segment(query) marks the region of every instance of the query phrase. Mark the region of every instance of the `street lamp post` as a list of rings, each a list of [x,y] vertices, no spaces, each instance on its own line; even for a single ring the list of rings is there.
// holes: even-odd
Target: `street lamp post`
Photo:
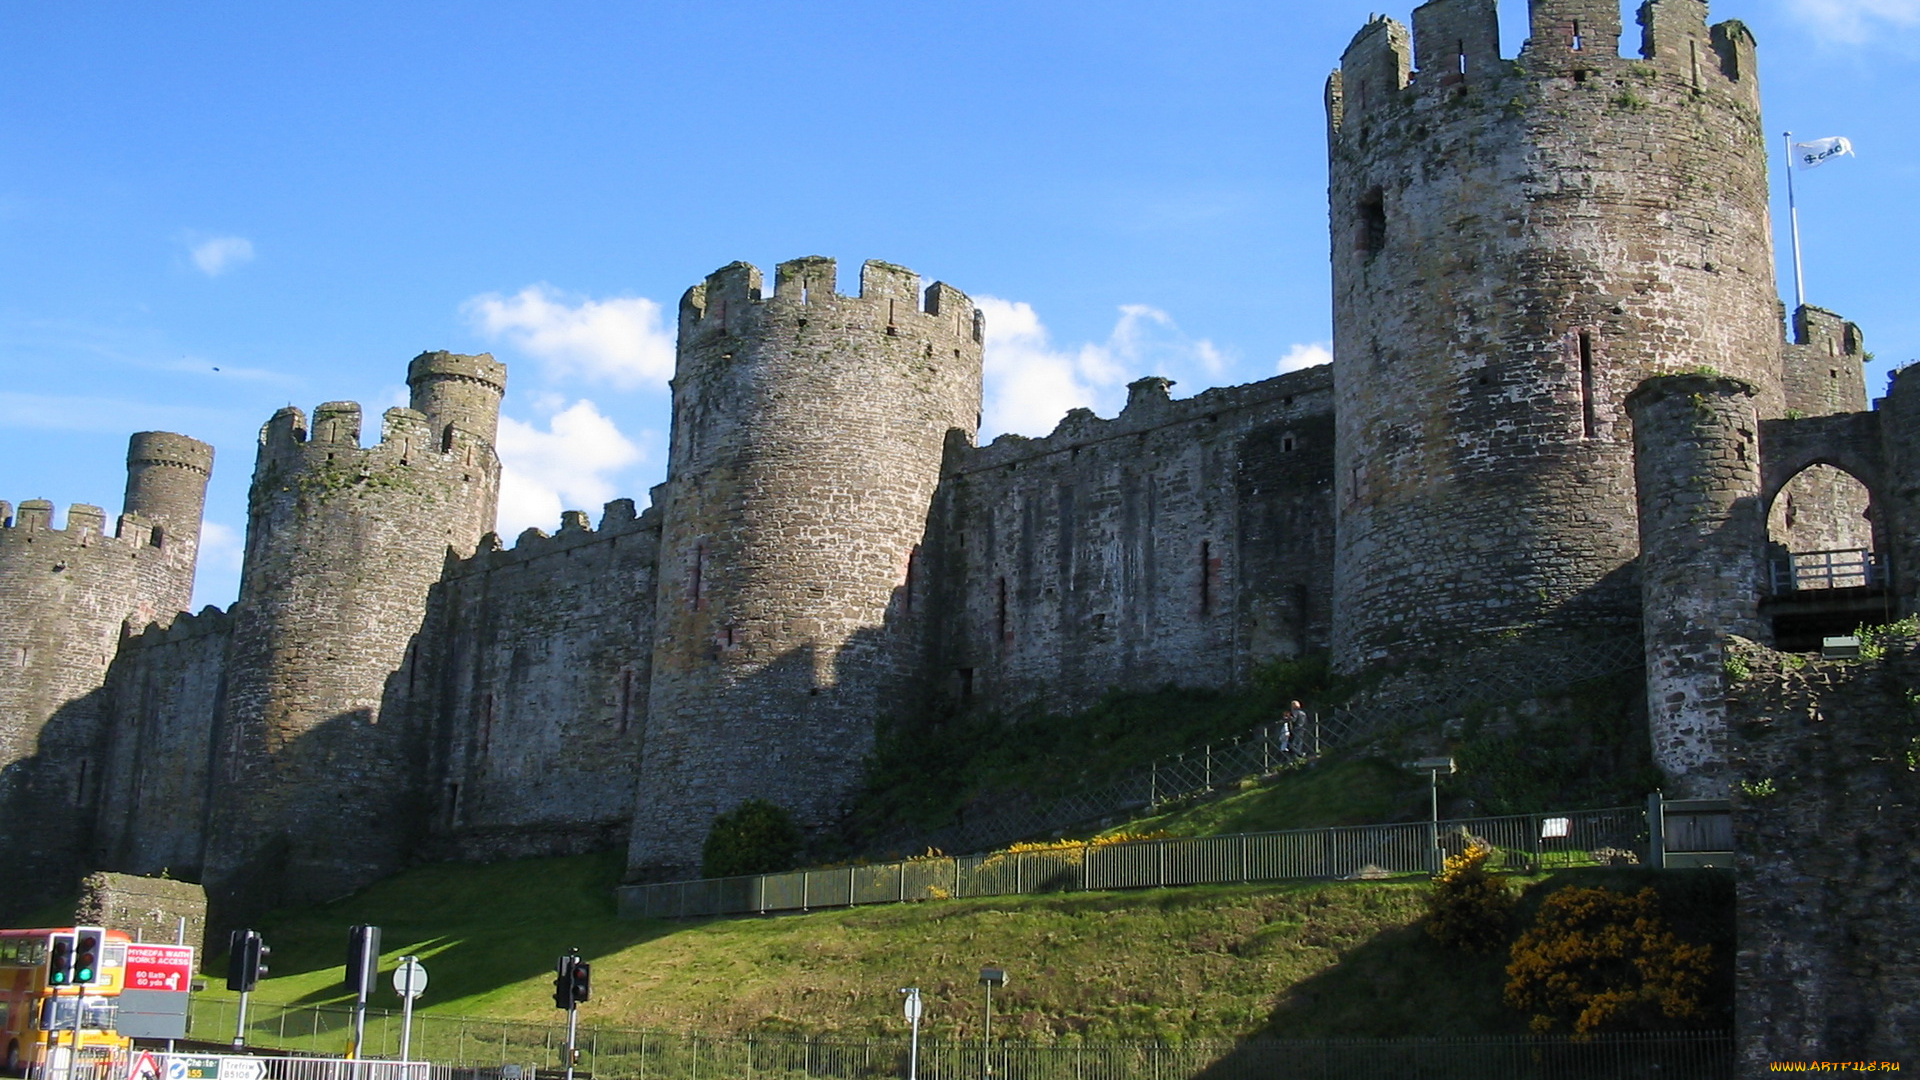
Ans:
[[[1412,762],[1403,763],[1403,767],[1415,772],[1427,772],[1430,780],[1430,800],[1431,812],[1429,832],[1429,875],[1437,876],[1443,868],[1444,864],[1441,858],[1437,824],[1438,818],[1437,779],[1442,772],[1451,775],[1457,772],[1456,760],[1450,756],[1440,756],[1419,759]]]
[[[991,1055],[990,1051],[992,1006],[992,990],[997,986],[1004,987],[1006,980],[1006,971],[1000,968],[988,967],[981,970],[980,979],[985,991],[984,1019],[982,1044],[983,1080],[992,1080]]]

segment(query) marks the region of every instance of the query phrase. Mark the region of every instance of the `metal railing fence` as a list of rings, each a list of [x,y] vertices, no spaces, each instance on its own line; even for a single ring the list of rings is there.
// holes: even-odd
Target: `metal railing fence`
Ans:
[[[370,1060],[346,1060],[334,1057],[250,1055],[239,1052],[217,1054],[184,1051],[175,1053],[157,1053],[153,1055],[160,1068],[159,1077],[166,1078],[176,1073],[187,1076],[250,1075],[266,1080],[460,1080],[459,1071],[455,1066],[424,1061]],[[246,1069],[235,1069],[228,1062],[234,1059]]]
[[[1611,862],[1642,850],[1648,833],[1644,806],[1558,813],[1450,820],[1438,823],[1424,822],[1072,845],[1045,850],[912,859],[893,863],[626,886],[617,889],[621,915],[642,918],[681,918],[794,911],[907,901],[1052,892],[1363,877],[1429,872],[1436,848],[1458,852],[1470,837],[1482,837],[1498,851],[1497,869],[1532,870]]]
[[[1884,565],[1881,556],[1870,549],[1837,549],[1824,551],[1800,552],[1774,556],[1770,561],[1772,591],[1776,594],[1803,590],[1853,588],[1885,584]]]
[[[979,850],[1028,838],[1057,835],[1064,830],[1127,813],[1151,811],[1168,802],[1202,796],[1250,776],[1268,775],[1291,762],[1335,750],[1399,723],[1455,715],[1478,705],[1539,695],[1635,669],[1645,663],[1640,637],[1632,635],[1595,639],[1544,662],[1538,649],[1523,643],[1480,649],[1472,660],[1420,676],[1422,707],[1417,713],[1394,707],[1339,707],[1313,712],[1308,724],[1292,735],[1291,746],[1283,746],[1276,720],[1233,739],[1207,743],[1155,760],[1144,770],[1112,782],[1063,793],[1043,804],[1002,807],[929,832],[900,833],[889,840],[893,845],[954,851]]]
[[[1585,1041],[1550,1035],[1383,1039],[1200,1039],[1175,1042],[1136,1040],[1031,1042],[995,1040],[984,1052],[979,1040],[922,1038],[917,1073],[928,1080],[975,1080],[989,1063],[997,1080],[1355,1080],[1372,1077],[1418,1080],[1623,1080],[1659,1075],[1715,1080],[1734,1076],[1733,1042],[1729,1032],[1599,1035]],[[723,1080],[729,1078],[868,1080],[906,1075],[908,1044],[904,1037],[861,1038],[790,1035],[707,1035],[582,1026],[579,1076],[623,1080]],[[489,1070],[518,1065],[529,1080],[563,1070],[564,1027],[419,1014],[414,1046],[432,1045],[433,1080],[448,1080],[452,1069]],[[271,1032],[280,1028],[337,1030],[346,1010],[307,1006],[267,1008],[255,1046],[275,1046]],[[298,1066],[283,1074],[268,1070],[268,1080],[349,1080]]]

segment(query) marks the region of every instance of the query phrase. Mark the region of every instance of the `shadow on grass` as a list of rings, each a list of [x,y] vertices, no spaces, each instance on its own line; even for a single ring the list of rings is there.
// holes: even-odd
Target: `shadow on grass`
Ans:
[[[1444,948],[1417,923],[1383,930],[1347,952],[1336,965],[1296,984],[1286,992],[1253,1039],[1405,1039],[1528,1034],[1528,1016],[1503,1004],[1509,948],[1481,955]],[[1561,870],[1531,881],[1522,889],[1509,942],[1532,923],[1544,898],[1568,886],[1603,887],[1630,894],[1651,885],[1659,895],[1663,920],[1681,939],[1711,946],[1714,969],[1700,1015],[1674,1026],[1695,1030],[1722,1031],[1732,1028],[1734,933],[1734,896],[1732,875],[1718,870],[1654,870],[1632,867]],[[1209,1080],[1274,1075],[1273,1047],[1245,1046],[1221,1059],[1201,1075]]]
[[[487,864],[448,863],[417,867],[331,904],[271,912],[258,925],[272,950],[269,980],[288,979],[305,991],[279,999],[289,1007],[351,1004],[343,976],[351,925],[381,924],[382,974],[370,1005],[397,1009],[401,1002],[387,977],[401,955],[417,955],[429,971],[432,1000],[450,1002],[483,996],[551,972],[556,958],[575,947],[587,961],[651,939],[686,929],[691,923],[619,920],[612,900],[624,863],[624,851],[560,858],[539,858]],[[225,957],[209,957],[208,974],[224,975]]]

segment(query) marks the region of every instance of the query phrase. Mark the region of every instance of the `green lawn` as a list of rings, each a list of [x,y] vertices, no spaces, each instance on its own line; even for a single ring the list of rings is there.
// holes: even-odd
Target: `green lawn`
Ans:
[[[549,998],[553,958],[575,945],[595,964],[594,996],[585,1011],[596,1025],[710,1032],[781,1031],[858,1034],[893,1033],[900,985],[919,984],[926,995],[928,1034],[970,1036],[978,1020],[977,970],[988,963],[1007,967],[1011,980],[996,1009],[1008,1035],[1146,1038],[1237,1036],[1271,1028],[1288,1033],[1394,1034],[1482,1029],[1499,1018],[1497,999],[1482,978],[1441,955],[1406,970],[1456,984],[1443,997],[1383,1003],[1371,981],[1339,980],[1334,974],[1349,957],[1388,948],[1432,951],[1411,927],[1423,909],[1424,883],[1309,883],[1054,895],[889,905],[790,916],[683,923],[621,921],[612,917],[611,888],[621,868],[616,855],[418,868],[333,905],[280,913],[260,926],[274,952],[256,1002],[341,1003],[346,927],[359,921],[383,925],[384,971],[404,952],[421,955],[432,976],[422,1011],[546,1023],[558,1015]],[[399,1006],[384,977],[375,1006]]]

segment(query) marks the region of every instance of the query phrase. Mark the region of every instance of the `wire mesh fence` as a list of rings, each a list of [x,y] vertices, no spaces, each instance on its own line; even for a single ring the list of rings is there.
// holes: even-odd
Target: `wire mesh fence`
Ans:
[[[1317,710],[1301,728],[1284,736],[1276,721],[1234,738],[1200,745],[1155,761],[1144,770],[1112,782],[1058,794],[1043,804],[999,807],[934,831],[893,837],[891,841],[952,851],[978,850],[1022,839],[1052,835],[1087,823],[1154,809],[1169,802],[1201,796],[1248,777],[1269,775],[1282,768],[1370,737],[1394,724],[1458,714],[1478,705],[1536,696],[1639,668],[1645,660],[1639,636],[1627,635],[1583,641],[1544,660],[1540,647],[1531,643],[1477,649],[1470,663],[1455,664],[1418,677],[1420,707],[1416,710],[1390,704]]]
[[[929,1080],[973,1080],[988,1075],[1001,1080],[1356,1080],[1375,1076],[1407,1080],[1622,1080],[1655,1076],[1716,1080],[1734,1076],[1732,1038],[1725,1032],[1601,1035],[1583,1041],[1547,1035],[1387,1039],[1288,1039],[1034,1042],[922,1039],[916,1072]],[[577,1077],[625,1080],[723,1080],[727,1078],[865,1080],[908,1075],[909,1042],[903,1037],[864,1038],[672,1033],[582,1026]],[[421,1014],[414,1017],[413,1058],[435,1062],[435,1080],[450,1066],[494,1077],[517,1070],[528,1080],[564,1070],[565,1024],[541,1025]],[[346,1010],[312,1006],[268,1007],[247,1025],[250,1045],[306,1053],[341,1053],[351,1018]],[[371,1009],[368,1021],[368,1053],[374,1057],[396,1055],[398,1042],[377,1040],[375,1031],[398,1032],[399,1016]],[[232,1021],[232,1002],[196,1002],[196,1026]]]
[[[1052,892],[1385,876],[1432,872],[1443,855],[1461,851],[1476,837],[1496,849],[1495,869],[1529,871],[1638,861],[1649,836],[1644,806],[1554,813],[1289,831],[1067,845],[1051,849],[953,857],[929,857],[884,864],[619,887],[620,913],[631,918],[680,918],[811,910],[879,903]]]

